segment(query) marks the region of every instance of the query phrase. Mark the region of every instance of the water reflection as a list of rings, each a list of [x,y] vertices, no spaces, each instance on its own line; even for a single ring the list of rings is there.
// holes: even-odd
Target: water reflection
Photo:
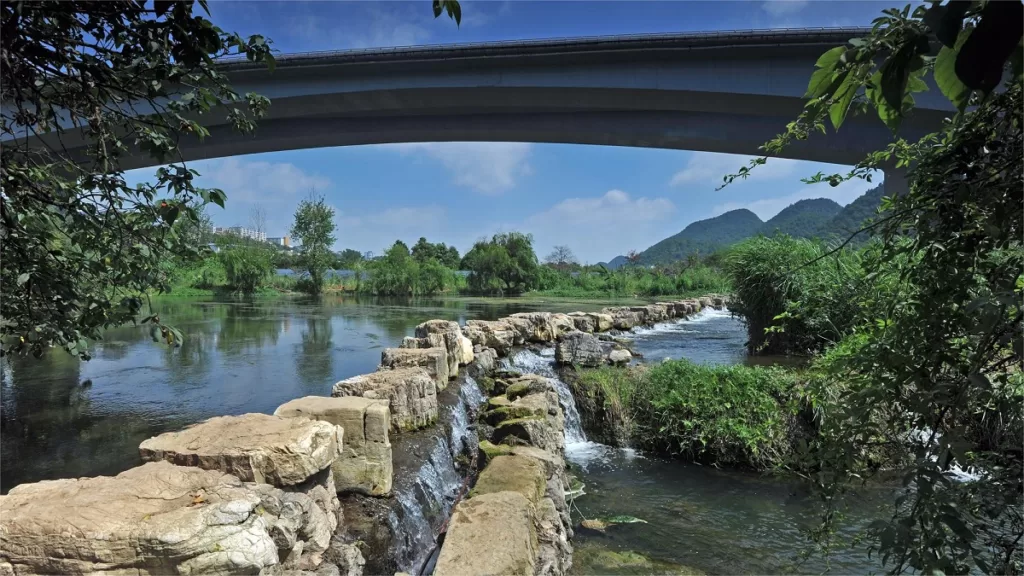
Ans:
[[[113,474],[138,464],[137,446],[144,438],[216,415],[274,411],[277,406],[296,397],[314,394],[326,395],[336,380],[375,370],[383,347],[396,346],[420,322],[434,318],[462,321],[471,318],[492,319],[520,311],[543,310],[595,310],[609,303],[518,299],[460,299],[385,300],[361,298],[325,298],[321,300],[278,299],[252,302],[226,302],[166,299],[153,303],[163,319],[179,328],[187,338],[181,347],[174,350],[151,342],[147,326],[118,328],[107,332],[104,340],[93,344],[94,360],[83,363],[58,350],[38,359],[3,359],[0,379],[0,494],[20,483],[54,478]]]

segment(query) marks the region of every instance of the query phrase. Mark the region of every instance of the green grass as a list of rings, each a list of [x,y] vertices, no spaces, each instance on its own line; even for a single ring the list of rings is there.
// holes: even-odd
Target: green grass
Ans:
[[[618,419],[629,427],[628,434],[634,446],[657,453],[705,463],[767,469],[784,464],[790,455],[793,439],[790,434],[797,408],[796,373],[775,367],[713,366],[677,360],[646,367],[626,369],[608,367],[582,371],[576,386],[599,402],[607,418]]]

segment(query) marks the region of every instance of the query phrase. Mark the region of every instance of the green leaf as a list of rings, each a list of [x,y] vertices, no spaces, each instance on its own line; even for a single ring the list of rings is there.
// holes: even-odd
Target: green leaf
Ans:
[[[835,130],[839,130],[847,115],[851,104],[856,93],[856,87],[851,78],[847,78],[836,92],[832,104],[829,108],[829,116]]]
[[[26,272],[19,275],[17,279],[17,285],[20,286],[25,284],[30,278],[30,274]]]
[[[956,72],[956,62],[959,49],[962,44],[970,34],[971,30],[964,30],[957,41],[955,46],[951,48],[944,46],[939,52],[934,64],[933,75],[937,86],[942,94],[962,112],[968,103],[971,91],[960,79]]]

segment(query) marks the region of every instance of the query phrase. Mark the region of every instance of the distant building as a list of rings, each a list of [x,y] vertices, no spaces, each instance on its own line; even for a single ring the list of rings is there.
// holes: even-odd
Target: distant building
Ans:
[[[266,238],[267,241],[273,244],[281,246],[287,248],[291,248],[290,240],[290,236],[285,236],[281,237],[274,237]]]
[[[235,226],[233,227],[214,227],[213,232],[216,233],[232,234],[240,237],[263,241],[267,240],[266,235],[264,232],[240,226]]]

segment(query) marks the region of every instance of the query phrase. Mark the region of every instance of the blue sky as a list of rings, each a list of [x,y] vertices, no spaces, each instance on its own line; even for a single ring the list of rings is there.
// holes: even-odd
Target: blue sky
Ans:
[[[500,231],[519,230],[534,234],[537,251],[542,258],[554,245],[567,244],[583,262],[595,263],[635,249],[640,250],[696,221],[736,208],[749,208],[765,220],[800,198],[828,197],[846,205],[872,185],[857,181],[835,188],[802,185],[799,178],[831,167],[807,162],[775,160],[748,181],[714,192],[723,175],[743,164],[747,157],[668,150],[528,143],[419,143],[312,149],[243,156],[189,163],[202,174],[201,185],[222,187],[228,195],[227,209],[214,208],[210,213],[216,225],[246,225],[252,206],[261,205],[267,213],[267,235],[286,235],[295,206],[314,188],[337,209],[338,247],[380,253],[398,237],[410,243],[421,237],[456,245],[463,253],[478,239]],[[631,33],[866,25],[892,2],[775,0],[764,2],[524,2],[464,2],[462,27],[444,17],[433,19],[429,0],[406,2],[210,2],[212,20],[226,30],[269,36],[280,52]],[[131,175],[139,179],[153,173],[149,168]]]

